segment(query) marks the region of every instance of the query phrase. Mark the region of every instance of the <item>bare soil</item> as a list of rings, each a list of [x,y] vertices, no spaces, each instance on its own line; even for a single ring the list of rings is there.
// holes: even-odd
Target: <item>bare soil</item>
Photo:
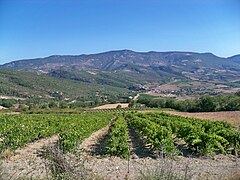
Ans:
[[[4,175],[4,179],[17,179],[23,177],[27,177],[32,178],[30,177],[39,178],[45,178],[46,176],[46,170],[44,161],[38,156],[38,151],[44,146],[46,146],[54,143],[58,141],[58,136],[53,136],[53,137],[42,139],[39,140],[29,144],[26,147],[16,150],[15,155],[6,159],[3,160],[1,165],[3,169]]]
[[[21,100],[25,100],[25,98],[21,98],[12,96],[6,96],[0,95],[0,99],[10,99]]]
[[[217,121],[224,121],[229,123],[237,127],[240,127],[240,111],[231,111],[215,112],[211,112],[193,113],[183,112],[171,111],[167,111],[167,113],[174,114],[174,115],[178,115],[186,117],[191,117],[203,119],[207,119]]]
[[[95,132],[89,137],[87,138],[81,143],[80,148],[83,149],[83,154],[88,155],[96,156],[100,156],[105,154],[105,149],[107,141],[108,136],[109,126],[106,126],[106,127],[99,130]]]
[[[0,112],[0,114],[20,114],[20,112]]]
[[[122,108],[127,108],[129,104],[127,103],[117,103],[115,104],[108,104],[96,107],[92,108],[93,109],[113,109],[117,107],[119,105],[121,105]]]
[[[0,110],[3,109],[8,109],[2,106],[0,106]]]

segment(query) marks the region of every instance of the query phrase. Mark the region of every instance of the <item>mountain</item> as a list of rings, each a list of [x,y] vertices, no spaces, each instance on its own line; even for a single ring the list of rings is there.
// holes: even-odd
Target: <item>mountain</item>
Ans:
[[[120,50],[95,54],[74,56],[70,55],[66,55],[62,56],[58,55],[42,58],[21,60],[11,62],[1,66],[0,75],[0,94],[11,92],[11,94],[15,93],[19,97],[30,95],[35,97],[39,96],[51,98],[60,95],[55,92],[62,93],[61,98],[74,99],[81,97],[88,99],[93,99],[99,96],[114,99],[118,99],[125,98],[139,90],[145,90],[163,97],[174,96],[179,97],[192,96],[196,97],[204,95],[215,95],[220,93],[225,94],[232,93],[239,91],[240,83],[240,66],[239,55],[226,58],[219,57],[211,53],[179,52],[136,52],[128,50]]]
[[[108,100],[111,99],[116,99],[127,98],[132,95],[131,91],[126,88],[113,86],[113,85],[102,84],[97,82],[83,82],[53,77],[50,77],[44,74],[39,75],[35,73],[29,72],[21,72],[4,69],[0,69],[0,95],[28,98],[36,97],[37,98],[46,98],[51,99],[56,98],[73,100],[77,99],[82,98],[86,100],[92,100],[97,97],[103,97]]]
[[[3,67],[15,70],[29,71],[33,71],[48,72],[52,70],[68,67],[77,70],[99,70],[108,71],[122,69],[126,68],[127,69],[129,65],[140,66],[156,67],[163,66],[177,66],[187,68],[183,66],[189,66],[189,68],[193,69],[201,67],[211,67],[220,68],[223,66],[234,65],[225,58],[221,58],[216,56],[211,53],[204,53],[182,52],[154,52],[154,51],[143,53],[145,52],[136,52],[128,50],[120,50],[118,51],[111,51],[97,54],[83,55],[78,55],[74,56],[68,55],[59,56],[61,55],[56,55],[44,58],[40,58],[23,60],[14,61],[3,65]]]
[[[240,65],[240,53],[239,55],[235,55],[228,58],[229,60],[235,62],[235,63],[239,63]]]
[[[128,50],[121,50],[117,51],[111,51],[102,53],[86,55],[56,55],[48,57],[14,61],[0,66],[3,68],[20,71],[27,71],[41,73],[45,73],[54,76],[66,78],[68,76],[73,79],[81,79],[81,72],[89,72],[93,74],[102,72],[101,76],[107,76],[119,79],[119,78],[123,79],[124,83],[126,79],[132,83],[137,82],[144,83],[157,81],[159,82],[168,81],[172,78],[184,79],[184,78],[196,80],[217,81],[227,82],[231,81],[235,81],[240,78],[240,64],[238,60],[239,55],[234,57],[226,58],[222,58],[210,53],[179,52],[136,52]]]

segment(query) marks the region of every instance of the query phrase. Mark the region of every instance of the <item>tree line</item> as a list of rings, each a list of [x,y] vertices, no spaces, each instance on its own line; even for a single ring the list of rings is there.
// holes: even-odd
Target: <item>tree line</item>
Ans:
[[[225,111],[235,111],[240,110],[240,92],[237,92],[237,93],[225,96],[224,95],[214,96],[203,96],[197,99],[178,100],[171,98],[163,98],[159,99],[153,98],[149,98],[145,96],[141,98],[142,97],[139,98],[137,102],[143,104],[144,104],[148,107],[161,108],[170,108],[186,112],[204,112]]]

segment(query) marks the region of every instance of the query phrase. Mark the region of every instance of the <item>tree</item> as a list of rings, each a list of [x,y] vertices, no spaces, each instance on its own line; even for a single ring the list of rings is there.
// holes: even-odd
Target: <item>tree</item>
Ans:
[[[58,107],[58,103],[53,101],[52,101],[48,104],[49,108],[54,108]]]
[[[121,109],[122,107],[119,103],[116,108],[117,109]]]
[[[134,108],[136,103],[133,99],[131,102],[130,100],[128,107],[130,108]]]
[[[59,103],[59,107],[63,109],[66,108],[68,108],[68,104],[64,101],[62,101]]]
[[[240,91],[239,91],[235,93],[235,95],[240,96]]]
[[[214,98],[208,96],[204,96],[200,98],[197,104],[197,107],[199,111],[204,112],[212,112],[216,110],[217,105],[215,101],[214,102]]]
[[[0,105],[4,107],[8,108],[12,107],[16,102],[17,104],[17,101],[13,99],[3,99],[0,101]]]

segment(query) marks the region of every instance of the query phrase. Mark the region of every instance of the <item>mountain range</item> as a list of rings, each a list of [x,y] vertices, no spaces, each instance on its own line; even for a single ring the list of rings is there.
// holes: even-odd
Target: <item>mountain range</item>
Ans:
[[[84,83],[123,89],[134,90],[146,84],[157,83],[163,84],[173,81],[180,81],[184,80],[195,81],[203,81],[208,82],[225,83],[240,86],[240,55],[236,55],[228,58],[219,57],[211,53],[181,52],[174,51],[172,52],[157,52],[153,51],[147,52],[137,52],[129,50],[118,50],[94,54],[84,55],[55,55],[43,58],[27,59],[14,61],[1,65],[0,68],[7,69],[15,73],[32,73],[33,78],[37,74],[38,78],[43,77],[46,79],[46,77],[52,78],[56,81],[60,79],[69,80],[72,82]]]
[[[72,71],[76,72],[83,71],[94,71],[117,72],[145,74],[155,80],[159,78],[151,75],[154,74],[158,74],[163,78],[173,76],[205,80],[211,80],[234,81],[240,78],[240,55],[238,55],[227,58],[218,57],[211,53],[176,52],[136,52],[128,50],[120,50],[118,51],[111,51],[102,53],[86,55],[57,55],[41,58],[22,60],[15,61],[5,64],[0,67],[20,71],[28,71],[33,72],[55,74],[60,71]]]

